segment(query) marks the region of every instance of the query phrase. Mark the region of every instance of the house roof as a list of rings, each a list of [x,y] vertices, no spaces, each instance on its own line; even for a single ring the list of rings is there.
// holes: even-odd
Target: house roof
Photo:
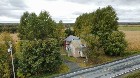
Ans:
[[[66,41],[70,41],[75,40],[80,38],[72,35],[71,35],[64,40]]]

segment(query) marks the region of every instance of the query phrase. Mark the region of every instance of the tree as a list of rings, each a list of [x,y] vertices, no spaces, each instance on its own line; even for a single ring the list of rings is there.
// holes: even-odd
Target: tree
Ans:
[[[39,39],[51,38],[49,37],[53,38],[55,35],[56,22],[53,20],[52,19],[49,13],[45,11],[41,11],[38,17],[39,23],[37,30],[39,29],[40,30],[36,33],[41,33],[37,35],[39,36]]]
[[[110,55],[115,56],[120,55],[124,52],[126,47],[127,47],[127,43],[125,39],[124,40],[125,34],[123,32],[119,31],[115,31],[109,35],[105,44],[104,43],[105,47],[104,45],[104,50],[107,55]]]
[[[107,6],[107,7],[100,9],[100,8],[96,10],[93,18],[92,29],[92,34],[94,34],[98,36],[99,36],[102,46],[103,46],[104,43],[106,43],[106,40],[109,35],[110,34],[114,31],[118,31],[117,27],[118,29],[118,20],[117,22],[118,18],[117,15],[115,11],[111,6]]]
[[[19,47],[18,51],[16,55],[17,55],[18,63],[16,67],[18,67],[17,70],[17,76],[20,77],[24,78],[25,76],[25,78],[33,75],[37,75],[45,73],[47,73],[47,74],[56,72],[59,67],[62,63],[62,61],[60,57],[60,52],[57,40],[55,39],[48,39],[47,41],[42,40],[32,41],[23,41],[19,43]]]
[[[56,28],[55,33],[56,39],[58,40],[60,45],[64,43],[63,42],[66,36],[65,29],[64,25],[62,21],[59,21],[59,22],[56,27],[55,30]]]
[[[35,13],[30,13],[26,12],[24,13],[20,20],[20,24],[18,28],[19,33],[19,37],[24,40],[30,40],[41,39],[45,39],[50,37],[54,37],[54,35],[56,24],[52,19],[48,12],[44,11],[41,11],[38,17]]]
[[[107,6],[108,7],[102,8],[100,9],[100,8],[96,10],[95,12],[92,12],[92,13],[85,13],[85,14],[83,14],[78,17],[77,18],[74,27],[75,34],[78,35],[80,38],[84,39],[87,43],[89,45],[88,47],[90,47],[91,50],[90,50],[91,53],[88,53],[89,55],[95,54],[98,51],[100,52],[100,50],[103,52],[104,50],[105,54],[107,54],[107,55],[119,55],[124,52],[124,50],[126,46],[125,46],[126,44],[125,44],[125,40],[122,32],[118,34],[120,35],[120,39],[122,39],[122,41],[124,41],[122,44],[124,44],[124,46],[123,47],[118,47],[120,52],[119,54],[117,53],[115,54],[115,51],[113,51],[113,49],[115,49],[115,47],[113,46],[112,45],[110,46],[112,49],[109,50],[109,46],[108,46],[111,42],[112,44],[117,44],[117,43],[121,43],[119,41],[112,43],[113,40],[116,40],[116,37],[117,35],[114,36],[110,36],[115,33],[114,32],[120,32],[118,31],[118,21],[117,21],[118,20],[117,14],[116,14],[115,10],[111,6]],[[111,54],[109,51],[111,51],[112,50],[112,53],[114,53],[114,54]],[[110,37],[114,37],[114,39],[110,39]],[[91,45],[93,46],[91,47]],[[122,51],[120,51],[121,49]],[[94,40],[95,40],[95,43]],[[96,41],[98,41],[96,42]],[[121,35],[122,35],[122,36]],[[96,48],[95,48],[96,47]],[[91,51],[92,50],[92,51]],[[96,51],[97,50],[97,51]],[[109,53],[108,53],[109,52]],[[99,54],[100,54],[100,53]],[[97,55],[98,55],[98,54]]]
[[[84,14],[83,14],[76,18],[76,21],[74,25],[74,31],[76,35],[82,38],[86,38],[87,35],[91,34],[92,18],[91,17],[95,14],[93,13],[89,13],[91,14],[86,13]]]
[[[12,68],[11,63],[11,59],[9,53],[8,54],[7,50],[9,47],[8,42],[13,40],[11,39],[13,38],[11,38],[9,33],[3,32],[4,33],[0,34],[0,42],[1,40],[0,47],[0,77],[5,78],[10,78],[12,75],[12,71],[11,73],[12,69],[10,68]],[[14,51],[14,48],[13,49]]]
[[[27,12],[26,12],[21,16],[20,21],[20,23],[18,27],[19,37],[22,39],[26,39],[26,35],[28,34],[27,31],[28,27],[27,29],[28,19],[27,18],[29,17],[29,13]]]
[[[68,28],[65,30],[66,36],[75,35],[73,30],[69,27],[70,28]]]

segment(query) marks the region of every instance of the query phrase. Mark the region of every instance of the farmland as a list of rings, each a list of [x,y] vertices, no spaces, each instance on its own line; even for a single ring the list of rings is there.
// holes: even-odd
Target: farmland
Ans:
[[[128,45],[127,50],[130,51],[140,51],[140,25],[129,25],[125,26],[119,26],[119,30],[124,32],[126,37],[125,37],[128,43]]]
[[[126,31],[140,31],[140,25],[120,25],[119,28],[119,30]]]

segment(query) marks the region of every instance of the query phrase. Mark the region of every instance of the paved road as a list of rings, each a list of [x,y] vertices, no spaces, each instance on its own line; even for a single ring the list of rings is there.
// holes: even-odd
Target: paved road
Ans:
[[[140,69],[140,55],[136,55],[136,56],[131,57],[120,60],[106,64],[90,68],[89,68],[82,70],[74,72],[64,75],[57,77],[55,78],[114,78],[126,73],[130,72],[134,70]]]
[[[71,72],[74,71],[81,69],[81,67],[79,67],[76,63],[66,60],[64,60],[64,62],[69,68]]]

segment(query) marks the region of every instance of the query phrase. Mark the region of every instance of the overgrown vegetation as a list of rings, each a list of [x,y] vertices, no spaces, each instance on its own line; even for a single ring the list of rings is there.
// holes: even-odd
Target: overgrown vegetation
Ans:
[[[134,73],[129,75],[126,77],[124,78],[140,78],[140,71],[138,71]]]
[[[12,40],[9,33],[5,32],[1,34],[0,35],[0,77],[5,78],[10,78],[11,75],[12,77],[12,71],[11,73],[12,69],[11,70],[12,66],[11,68],[11,62],[10,53],[7,52],[7,50],[9,47],[8,42],[11,41],[12,41]]]

